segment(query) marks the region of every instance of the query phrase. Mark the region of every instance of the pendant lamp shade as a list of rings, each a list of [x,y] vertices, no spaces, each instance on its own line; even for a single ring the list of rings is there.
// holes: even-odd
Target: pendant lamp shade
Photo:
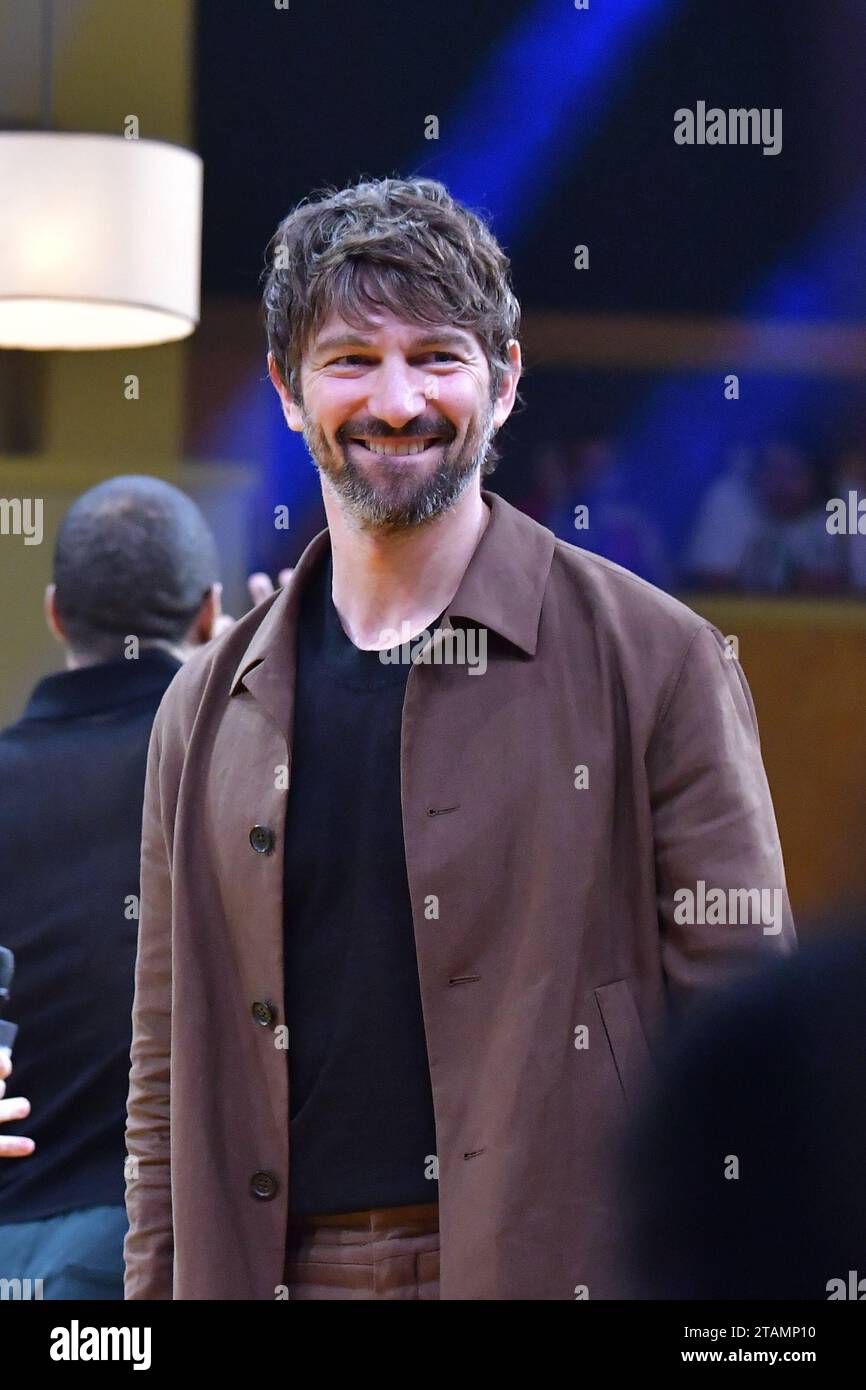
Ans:
[[[149,345],[183,339],[194,331],[199,319],[203,165],[198,155],[178,145],[109,135],[27,131],[0,133],[0,347],[23,349],[103,349]]]

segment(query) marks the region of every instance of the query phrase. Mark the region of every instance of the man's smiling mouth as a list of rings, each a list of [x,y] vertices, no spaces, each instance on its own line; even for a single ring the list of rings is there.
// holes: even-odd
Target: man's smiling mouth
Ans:
[[[426,437],[409,437],[402,440],[356,437],[352,437],[350,442],[360,445],[372,453],[385,456],[410,456],[422,453],[434,445],[443,443],[442,437],[437,435]]]

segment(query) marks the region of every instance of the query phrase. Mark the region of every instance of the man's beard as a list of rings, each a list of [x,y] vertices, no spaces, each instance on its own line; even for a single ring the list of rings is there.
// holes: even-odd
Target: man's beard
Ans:
[[[454,506],[486,459],[496,427],[493,422],[493,407],[490,403],[480,424],[473,422],[459,452],[452,458],[453,439],[444,441],[441,457],[434,471],[414,481],[411,462],[400,466],[373,481],[357,465],[348,452],[348,439],[338,435],[339,462],[320,428],[304,413],[303,435],[314,464],[340,498],[351,516],[366,529],[403,529],[421,525]],[[379,457],[376,467],[389,469],[389,459]],[[385,442],[390,436],[380,436]]]

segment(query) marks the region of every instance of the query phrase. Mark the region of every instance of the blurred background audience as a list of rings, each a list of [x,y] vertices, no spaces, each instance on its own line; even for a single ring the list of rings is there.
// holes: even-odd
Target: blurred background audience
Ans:
[[[863,520],[863,534],[838,534],[829,527],[831,499],[847,502],[850,490],[866,503],[866,448],[853,441],[826,450],[780,437],[757,443],[743,441],[729,451],[699,496],[690,529],[674,550],[665,543],[665,515],[648,503],[639,503],[619,458],[617,442],[603,436],[582,441],[547,441],[533,452],[530,474],[533,486],[517,498],[518,505],[562,539],[596,552],[670,591],[707,590],[768,595],[863,594],[866,589],[866,515]]]

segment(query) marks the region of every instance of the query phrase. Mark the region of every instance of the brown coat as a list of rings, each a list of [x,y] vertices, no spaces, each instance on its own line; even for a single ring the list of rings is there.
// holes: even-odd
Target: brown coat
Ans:
[[[445,618],[471,620],[488,632],[486,672],[435,663],[413,665],[405,692],[401,753],[404,838],[437,1133],[443,1299],[541,1299],[612,1298],[623,1292],[618,1204],[610,1180],[613,1134],[643,1088],[656,1040],[670,1012],[738,971],[795,947],[779,844],[747,681],[716,630],[684,605],[616,566],[562,541],[493,493],[482,492],[493,513]],[[128,1115],[126,1295],[129,1299],[272,1299],[282,1281],[289,1173],[288,1068],[277,1030],[283,1019],[283,835],[287,790],[276,769],[291,765],[293,653],[300,596],[311,566],[330,542],[325,529],[308,544],[289,584],[180,670],[162,702],[151,741],[143,827],[141,909]],[[779,889],[785,924],[687,925],[673,895],[703,880],[709,889]]]

